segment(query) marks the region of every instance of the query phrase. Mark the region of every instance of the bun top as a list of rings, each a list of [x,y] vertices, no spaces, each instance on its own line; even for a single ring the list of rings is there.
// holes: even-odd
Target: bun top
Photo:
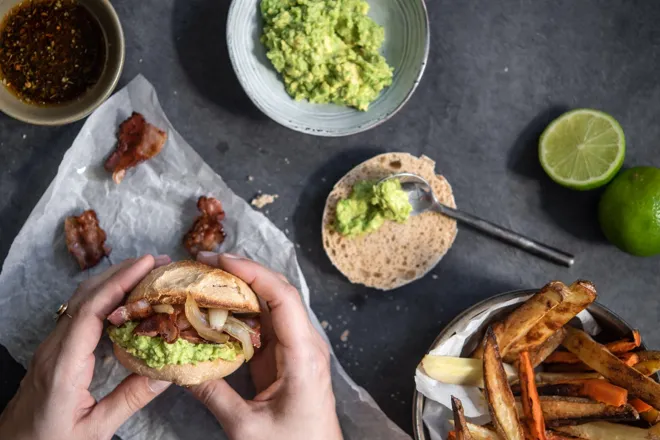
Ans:
[[[349,196],[354,184],[362,180],[379,180],[396,173],[407,172],[417,174],[428,181],[439,201],[452,208],[456,207],[451,187],[445,178],[435,173],[435,162],[426,156],[416,157],[406,153],[386,153],[369,159],[348,172],[334,187],[327,199],[323,216],[322,235],[324,248],[332,263],[352,282],[383,290],[390,290],[407,284],[422,277],[436,265],[451,247],[457,234],[457,226],[455,220],[433,212],[412,216],[403,224],[387,220],[377,231],[354,237],[346,237],[335,231],[336,207],[339,200]]]
[[[225,309],[238,313],[260,313],[260,306],[257,296],[247,284],[236,276],[222,270],[197,262],[189,260],[184,260],[154,269],[135,287],[127,299],[128,304],[144,298],[152,304],[184,304],[189,292],[200,307],[217,308]]]

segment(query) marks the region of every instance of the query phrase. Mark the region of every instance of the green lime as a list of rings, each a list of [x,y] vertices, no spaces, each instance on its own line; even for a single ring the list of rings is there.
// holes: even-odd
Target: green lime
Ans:
[[[614,118],[600,111],[588,109],[577,109],[564,114],[550,124],[541,135],[539,146],[539,159],[543,168],[550,178],[561,185],[578,190],[587,190],[599,187],[610,181],[622,166],[625,153],[625,140],[622,128]]]
[[[649,256],[660,254],[660,169],[652,167],[636,167],[625,171],[615,178],[602,195],[599,205],[599,220],[602,230],[609,241],[624,251],[637,256]]]

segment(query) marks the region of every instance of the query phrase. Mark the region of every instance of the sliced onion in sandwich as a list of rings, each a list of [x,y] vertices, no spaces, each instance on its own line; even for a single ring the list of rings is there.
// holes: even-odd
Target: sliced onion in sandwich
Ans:
[[[200,310],[192,295],[188,294],[185,305],[185,315],[190,323],[201,337],[209,341],[220,343],[226,343],[229,339],[226,334],[211,328],[204,313]]]
[[[208,311],[209,321],[210,327],[215,330],[222,331],[228,316],[229,311],[224,309],[210,308]]]
[[[248,325],[237,319],[231,316],[229,316],[226,321],[223,330],[227,333],[241,342],[246,362],[252,358],[254,354],[254,349],[250,335],[253,331]]]
[[[159,304],[152,306],[152,307],[155,313],[161,313],[172,314],[174,313],[174,309],[172,305],[166,304]]]

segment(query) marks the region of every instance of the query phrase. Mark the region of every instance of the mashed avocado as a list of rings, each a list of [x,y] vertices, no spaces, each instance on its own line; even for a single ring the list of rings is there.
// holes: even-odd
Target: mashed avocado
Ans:
[[[383,88],[392,84],[392,69],[378,52],[384,40],[384,30],[366,15],[370,6],[364,1],[360,0],[261,0],[261,12],[265,23],[261,40],[267,49],[267,56],[284,81],[287,92],[296,100],[306,99],[314,103],[332,103],[349,106],[366,111],[370,103],[376,99]]]
[[[237,355],[242,352],[241,344],[230,342],[223,344],[193,344],[181,338],[177,339],[173,344],[169,344],[159,337],[137,336],[132,333],[138,323],[129,321],[120,327],[109,326],[108,332],[111,340],[123,348],[132,355],[142,360],[150,367],[159,369],[166,365],[175,364],[180,365],[221,359],[229,361],[235,360]]]
[[[406,192],[402,190],[400,180],[392,179],[380,183],[368,180],[357,182],[353,187],[349,197],[338,202],[336,210],[336,222],[335,227],[337,231],[346,236],[353,236],[374,231],[381,227],[385,220],[391,220],[401,223],[405,222],[410,215],[412,208]]]

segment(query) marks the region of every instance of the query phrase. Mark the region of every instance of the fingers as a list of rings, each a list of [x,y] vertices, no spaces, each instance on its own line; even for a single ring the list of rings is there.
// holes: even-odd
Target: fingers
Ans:
[[[61,336],[62,354],[67,359],[78,365],[93,352],[101,336],[103,327],[103,321],[112,310],[121,303],[126,293],[133,289],[154,267],[154,259],[150,254],[140,258],[131,265],[120,270],[112,276],[96,289],[87,293],[86,298],[79,298],[79,303],[71,306],[72,318],[64,317],[60,319],[70,319],[68,326],[61,326]]]
[[[222,425],[226,431],[231,431],[232,426],[237,426],[240,422],[240,417],[248,408],[247,402],[224,380],[211,380],[195,386],[190,387],[190,390],[195,397],[206,406]]]
[[[286,347],[295,347],[300,346],[300,342],[312,337],[310,321],[305,308],[296,289],[275,273],[252,261],[228,255],[201,253],[198,256],[198,261],[219,267],[231,273],[249,284],[258,296],[265,300],[269,306],[273,329],[280,343]]]
[[[89,416],[93,422],[102,427],[101,432],[107,433],[109,437],[116,432],[119,427],[135,413],[149,403],[157,396],[163,392],[171,385],[169,382],[157,381],[133,374],[129,376],[95,406]]]

